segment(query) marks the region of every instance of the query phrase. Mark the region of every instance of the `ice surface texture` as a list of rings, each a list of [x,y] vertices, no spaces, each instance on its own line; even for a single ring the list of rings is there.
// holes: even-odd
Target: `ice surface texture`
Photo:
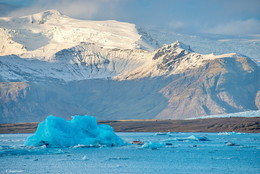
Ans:
[[[25,143],[26,146],[40,146],[45,145],[48,147],[65,147],[74,146],[80,144],[90,146],[98,146],[102,145],[111,146],[119,146],[124,144],[122,139],[114,133],[113,127],[104,124],[98,125],[95,117],[84,115],[86,116],[73,116],[72,120],[67,121],[62,118],[57,117],[53,116],[48,116],[45,121],[39,124],[37,129],[34,135],[28,137]]]

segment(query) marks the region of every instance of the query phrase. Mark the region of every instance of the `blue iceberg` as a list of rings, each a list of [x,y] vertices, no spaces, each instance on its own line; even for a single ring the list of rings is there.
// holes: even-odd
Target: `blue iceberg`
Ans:
[[[25,143],[26,146],[41,146],[45,145],[48,147],[68,147],[78,145],[84,145],[92,147],[105,145],[106,146],[119,146],[124,145],[123,141],[120,137],[116,135],[112,127],[104,124],[98,125],[95,117],[84,115],[86,116],[73,116],[73,120],[66,121],[65,119],[53,116],[48,116],[45,121],[41,122],[38,127],[34,135],[28,137]]]

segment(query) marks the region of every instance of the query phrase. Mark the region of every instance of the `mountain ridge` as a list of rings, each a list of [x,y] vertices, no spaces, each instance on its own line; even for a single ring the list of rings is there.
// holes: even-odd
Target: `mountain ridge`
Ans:
[[[49,10],[44,12],[22,17],[10,17],[0,18],[0,24],[1,28],[0,32],[0,36],[5,38],[0,47],[0,55],[2,56],[12,54],[17,54],[26,58],[35,58],[48,60],[51,59],[54,54],[59,51],[65,49],[75,46],[81,42],[88,42],[97,44],[101,47],[127,49],[134,49],[142,47],[143,49],[152,50],[154,49],[150,44],[143,41],[138,33],[136,26],[133,24],[111,20],[109,21],[94,21],[74,19],[64,15],[55,10]],[[44,56],[40,55],[44,54]]]
[[[179,41],[157,48],[159,44],[147,32],[138,30],[135,25],[114,21],[87,21],[72,19],[54,10],[17,18],[0,18],[0,35],[3,36],[0,45],[0,122],[43,121],[47,115],[52,114],[66,118],[72,115],[92,115],[104,120],[141,119],[182,119],[207,115],[239,112],[259,109],[259,91],[260,87],[259,68],[250,58],[234,53],[220,55],[195,53],[189,46]]]

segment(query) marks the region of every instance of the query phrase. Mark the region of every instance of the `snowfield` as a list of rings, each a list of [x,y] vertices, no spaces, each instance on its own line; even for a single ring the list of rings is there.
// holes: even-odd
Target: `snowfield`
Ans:
[[[187,120],[199,119],[214,118],[221,118],[236,117],[260,117],[260,110],[255,110],[257,111],[248,111],[244,112],[232,113],[228,114],[216,115],[212,115],[199,117],[189,118]]]
[[[124,141],[130,143],[125,146],[112,147],[102,146],[98,148],[91,148],[83,146],[76,146],[65,148],[47,148],[43,146],[35,148],[24,147],[25,139],[32,134],[4,134],[0,135],[0,173],[18,173],[35,174],[42,173],[69,174],[73,173],[77,174],[88,173],[164,173],[200,174],[203,173],[220,174],[255,174],[260,172],[260,134],[248,134],[231,132],[231,133],[142,133],[117,133]],[[144,145],[129,144],[136,139],[144,143]]]
[[[1,38],[0,49],[0,56],[13,54],[17,54],[24,58],[35,58],[45,60],[50,60],[55,53],[61,50],[73,47],[77,45],[81,42],[96,43],[98,46],[107,48],[128,49],[140,49],[153,50],[154,48],[152,44],[146,43],[138,32],[135,25],[133,24],[115,21],[93,21],[73,19],[63,14],[56,10],[48,10],[43,12],[27,16],[17,17],[0,17],[0,34]]]

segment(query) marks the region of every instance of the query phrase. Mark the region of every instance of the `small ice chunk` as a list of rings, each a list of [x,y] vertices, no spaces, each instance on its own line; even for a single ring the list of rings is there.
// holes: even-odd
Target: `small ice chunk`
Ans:
[[[125,145],[122,139],[114,133],[113,127],[104,124],[98,125],[95,117],[87,116],[74,116],[72,120],[67,121],[62,118],[57,117],[53,116],[48,116],[45,121],[39,124],[37,129],[34,135],[28,137],[25,143],[26,146],[37,146],[35,147],[46,145],[46,147],[67,147],[74,146],[79,144],[89,146],[98,146],[102,145],[111,146],[116,146]]]
[[[242,135],[246,133],[237,132],[231,131],[233,132],[219,132],[218,135]]]
[[[229,132],[219,132],[218,135],[231,135],[231,133]]]
[[[169,135],[171,133],[167,132],[158,132],[153,135]]]
[[[195,136],[191,135],[193,136],[188,137],[187,140],[201,141],[208,141],[210,140],[206,137],[202,136],[203,137]]]
[[[203,137],[197,136],[193,136],[192,134],[192,136],[181,138],[168,139],[164,140],[165,142],[178,141],[210,141],[207,137],[201,136]]]
[[[43,145],[38,148],[43,149],[44,149],[48,146],[45,145]]]
[[[82,157],[82,160],[85,161],[89,160],[86,155]]]
[[[154,149],[161,148],[166,146],[166,144],[162,142],[147,142],[149,143],[145,143],[140,147],[145,148],[149,148]]]
[[[94,146],[91,144],[89,145],[79,144],[72,147],[73,148],[84,148],[97,147],[101,147],[99,146]]]
[[[239,146],[241,145],[237,144],[231,142],[227,142],[226,145],[229,146]]]
[[[53,153],[55,154],[64,154],[65,153],[62,149],[58,149],[58,150]]]

